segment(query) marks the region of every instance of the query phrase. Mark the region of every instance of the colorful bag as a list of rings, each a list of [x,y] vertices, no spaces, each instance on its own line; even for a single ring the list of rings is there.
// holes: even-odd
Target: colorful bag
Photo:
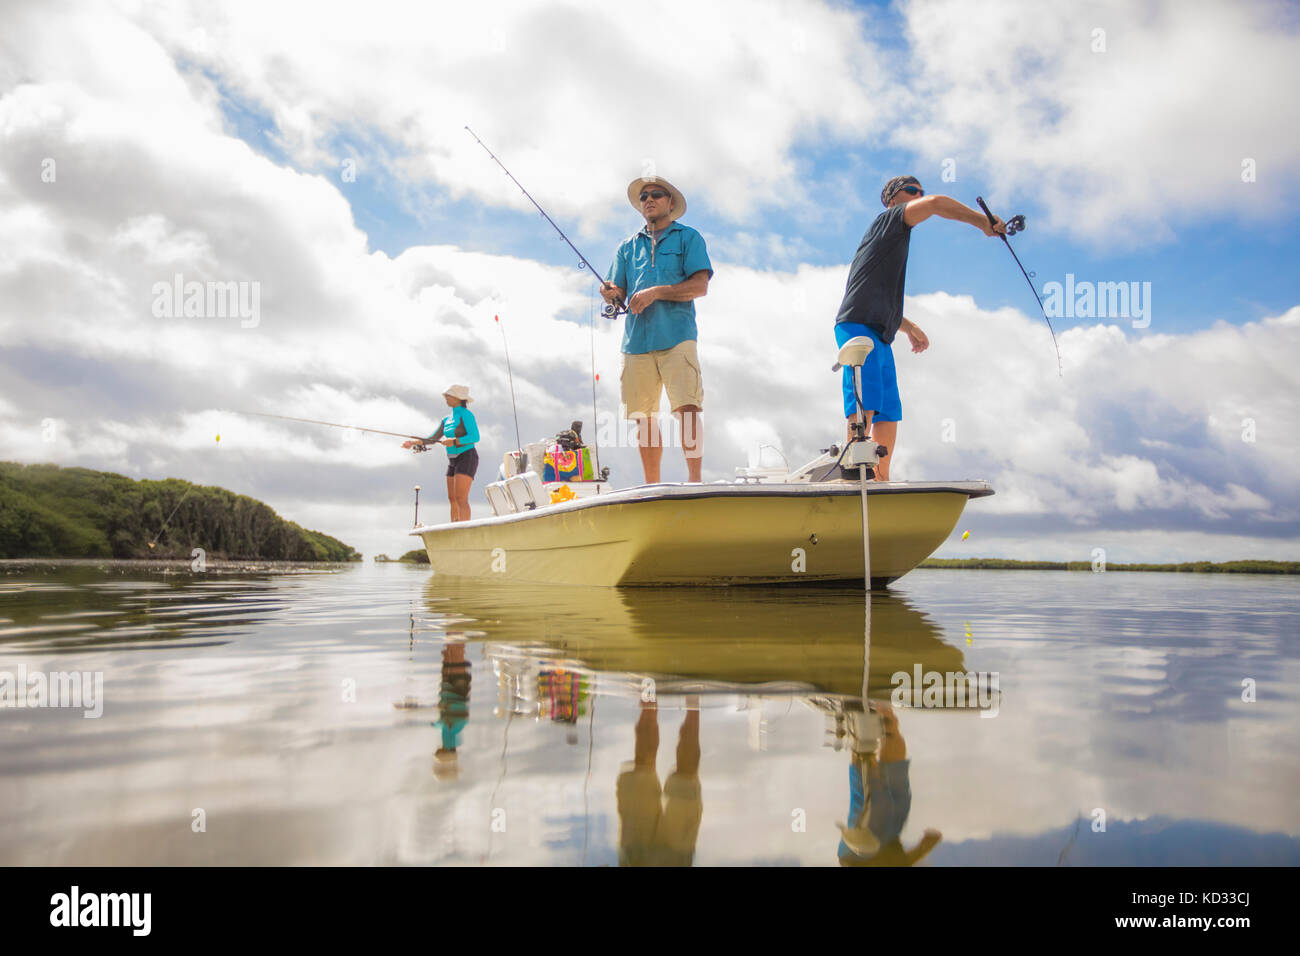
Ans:
[[[557,443],[548,449],[544,457],[542,482],[569,481],[586,481],[593,480],[593,464],[586,448],[571,450],[565,449]]]

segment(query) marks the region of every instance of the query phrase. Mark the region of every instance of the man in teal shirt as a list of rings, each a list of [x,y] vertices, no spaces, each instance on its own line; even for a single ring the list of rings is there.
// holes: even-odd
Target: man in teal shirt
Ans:
[[[703,389],[696,343],[697,333],[693,300],[705,295],[713,272],[703,237],[696,230],[677,221],[687,208],[685,198],[675,187],[660,177],[641,177],[629,184],[628,199],[645,218],[645,227],[620,245],[601,291],[606,302],[615,303],[630,294],[622,348],[621,400],[629,418],[638,421],[638,443],[647,485],[659,482],[662,444],[656,417],[665,387],[673,413],[679,416],[689,482],[702,481],[702,412]]]

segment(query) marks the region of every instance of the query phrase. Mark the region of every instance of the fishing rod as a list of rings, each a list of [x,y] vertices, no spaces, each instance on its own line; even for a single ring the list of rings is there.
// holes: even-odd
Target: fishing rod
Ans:
[[[494,315],[494,320],[501,329],[509,384],[511,393],[512,405],[517,442],[517,448],[522,452],[523,446],[520,435],[513,380],[508,352],[508,342],[504,327],[500,320],[499,315]]]
[[[470,134],[514,183],[555,230],[579,259],[581,264],[590,270],[603,287],[605,280],[582,254],[555,222],[474,132],[467,124],[465,128]],[[628,311],[622,299],[617,302],[605,305],[602,309],[602,315],[611,319]]]
[[[1031,278],[1011,246],[1007,237],[1023,231],[1025,227],[1025,217],[1021,215],[1016,215],[1006,222],[1006,234],[998,234],[1012,255],[1030,287],[1048,325],[1058,360],[1058,376],[1063,376],[1060,353],[1053,327]],[[977,203],[988,218],[991,227],[997,221],[982,197],[977,197]]]
[[[417,452],[427,450],[427,436],[418,436],[364,427],[272,414],[238,410],[231,410],[239,414],[296,422],[313,424],[405,438],[421,443],[412,449]]]

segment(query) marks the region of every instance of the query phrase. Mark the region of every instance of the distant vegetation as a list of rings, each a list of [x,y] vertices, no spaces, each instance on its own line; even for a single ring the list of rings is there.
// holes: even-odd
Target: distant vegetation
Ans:
[[[424,564],[429,564],[428,553],[424,548],[408,551],[397,560],[401,562]]]
[[[1275,574],[1300,574],[1300,562],[1291,562],[1256,560],[1247,560],[1215,563],[1204,561],[1170,564],[1106,564],[1106,571],[1132,571]],[[1024,561],[988,558],[964,559],[931,559],[922,562],[919,567],[928,568],[1091,571],[1092,565],[1087,561],[1058,562],[1036,561]]]
[[[78,468],[0,462],[0,558],[58,557],[65,558],[190,558],[192,549],[203,548],[209,559],[244,559],[304,561],[357,561],[362,555],[339,540],[282,519],[270,507],[254,499],[219,488],[195,485],[178,479],[137,481],[117,474]]]

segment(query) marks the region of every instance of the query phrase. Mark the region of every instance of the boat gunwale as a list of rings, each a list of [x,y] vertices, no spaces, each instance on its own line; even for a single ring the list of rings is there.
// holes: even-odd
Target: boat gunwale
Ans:
[[[467,530],[529,520],[545,515],[567,514],[586,509],[621,504],[641,504],[673,500],[690,500],[710,498],[782,498],[858,496],[861,488],[857,482],[834,481],[830,482],[731,482],[706,484],[686,483],[664,483],[636,486],[505,515],[494,515],[467,521],[418,526],[407,533],[413,537],[441,531]],[[994,495],[994,489],[984,480],[975,479],[955,482],[868,482],[867,495],[954,493],[965,495],[967,500]]]

